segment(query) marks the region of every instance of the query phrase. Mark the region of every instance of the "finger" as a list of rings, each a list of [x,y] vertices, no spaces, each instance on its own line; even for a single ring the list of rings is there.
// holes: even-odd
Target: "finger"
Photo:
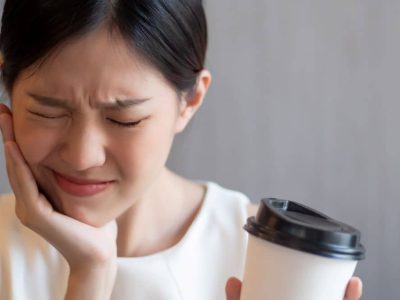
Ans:
[[[14,186],[16,186],[15,174],[14,169],[14,164],[12,159],[10,156],[8,148],[6,144],[4,144],[4,153],[5,157],[6,169],[10,185],[14,190]],[[14,192],[16,195],[15,191]]]
[[[7,174],[16,199],[16,212],[19,219],[26,225],[36,231],[38,227],[35,221],[31,222],[34,219],[43,221],[44,217],[53,213],[54,209],[45,197],[40,194],[35,180],[30,168],[25,161],[16,143],[8,141],[5,146]],[[38,219],[34,217],[38,215]]]
[[[361,299],[362,293],[362,281],[357,277],[352,277],[348,284],[346,291],[345,298],[344,300],[357,300]]]
[[[225,290],[226,294],[226,299],[229,300],[240,300],[241,285],[241,281],[238,279],[234,277],[230,277],[232,278],[229,278],[226,284]]]
[[[26,211],[26,207],[24,202],[25,200],[24,198],[20,196],[20,192],[18,186],[15,171],[15,164],[13,160],[10,155],[7,144],[11,142],[7,142],[7,143],[4,148],[7,175],[10,185],[11,186],[15,196],[16,201],[15,205],[15,209],[18,216],[21,216],[20,213]]]
[[[13,128],[12,115],[8,113],[1,113],[0,116],[0,127],[2,132],[3,140],[4,142],[9,141],[14,141],[15,139],[14,132]]]
[[[10,168],[9,173],[11,184],[14,191],[16,195],[24,199],[34,199],[38,197],[38,190],[36,182],[30,169],[26,163],[16,143],[15,142],[7,141],[5,145],[5,149],[7,154],[7,160],[9,160],[8,168]]]

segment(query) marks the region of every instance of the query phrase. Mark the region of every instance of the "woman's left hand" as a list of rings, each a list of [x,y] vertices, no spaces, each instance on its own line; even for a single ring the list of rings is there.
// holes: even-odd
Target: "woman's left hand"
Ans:
[[[352,277],[347,286],[346,292],[345,295],[344,300],[357,300],[361,299],[362,293],[362,281],[357,277]],[[240,280],[236,278],[232,277],[227,281],[225,290],[226,292],[226,299],[229,300],[240,300],[240,296],[241,286],[242,284]]]

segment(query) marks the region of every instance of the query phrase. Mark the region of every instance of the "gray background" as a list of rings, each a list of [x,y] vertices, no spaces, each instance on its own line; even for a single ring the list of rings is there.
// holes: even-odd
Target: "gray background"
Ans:
[[[177,137],[168,165],[179,173],[193,179],[211,180],[246,193],[254,202],[265,196],[283,197],[305,203],[331,216],[353,225],[361,230],[363,243],[367,249],[367,259],[358,265],[356,274],[364,279],[364,300],[399,300],[400,266],[398,256],[400,241],[399,201],[400,184],[395,184],[400,177],[400,143],[396,133],[400,129],[399,112],[400,29],[400,1],[372,1],[339,0],[333,1],[261,0],[210,0],[206,2],[210,32],[210,44],[207,64],[215,79],[204,104],[187,130]],[[9,191],[3,161],[0,165],[0,193]]]

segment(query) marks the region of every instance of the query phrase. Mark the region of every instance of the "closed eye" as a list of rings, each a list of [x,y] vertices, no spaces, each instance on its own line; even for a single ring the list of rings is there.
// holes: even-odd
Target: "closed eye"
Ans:
[[[106,119],[116,126],[118,126],[126,128],[138,126],[144,119],[138,121],[130,122],[122,122],[109,118]],[[28,111],[32,114],[46,119],[59,119],[65,117],[65,115],[54,116],[32,111]]]
[[[43,118],[50,119],[56,119],[63,118],[65,115],[54,116],[40,113],[31,111],[28,111],[32,114]]]
[[[115,125],[122,127],[134,127],[140,124],[143,120],[141,120],[134,122],[121,122],[113,119],[107,118],[107,120],[108,120]]]

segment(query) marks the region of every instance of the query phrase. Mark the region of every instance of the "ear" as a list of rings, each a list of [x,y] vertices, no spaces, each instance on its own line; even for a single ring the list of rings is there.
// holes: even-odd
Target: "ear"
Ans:
[[[178,115],[178,118],[176,124],[175,133],[179,133],[184,130],[191,119],[202,104],[205,96],[207,92],[212,79],[210,72],[207,70],[202,70],[198,76],[198,81],[194,91],[189,98],[187,96],[180,100]]]

